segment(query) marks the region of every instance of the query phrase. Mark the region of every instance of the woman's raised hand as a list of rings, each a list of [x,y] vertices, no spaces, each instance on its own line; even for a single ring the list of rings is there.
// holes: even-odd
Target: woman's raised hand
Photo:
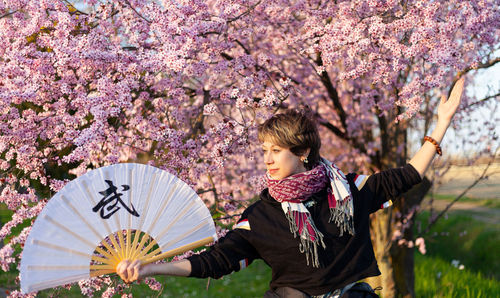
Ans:
[[[132,261],[128,260],[123,260],[118,264],[116,268],[116,272],[122,279],[125,283],[130,283],[135,281],[138,279],[143,277],[143,272],[142,272],[144,268],[141,266],[142,264],[140,260],[136,260]]]
[[[455,84],[448,99],[444,95],[442,98],[437,110],[438,120],[436,126],[430,136],[433,139],[439,144],[440,144],[444,136],[453,116],[458,108],[460,103],[464,84],[464,79],[462,76]],[[417,171],[422,178],[425,172],[433,158],[436,152],[436,147],[429,142],[425,142],[409,162]]]
[[[464,77],[461,77],[455,84],[452,90],[448,99],[443,95],[439,104],[437,113],[438,117],[438,122],[443,121],[449,123],[459,106],[463,90],[464,82]]]

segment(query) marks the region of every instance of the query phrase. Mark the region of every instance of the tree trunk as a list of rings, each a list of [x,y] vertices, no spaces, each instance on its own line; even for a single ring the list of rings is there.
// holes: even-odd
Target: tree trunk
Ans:
[[[415,297],[414,286],[414,252],[415,248],[404,245],[400,245],[391,238],[396,228],[396,224],[408,215],[412,209],[419,205],[430,188],[432,183],[425,177],[421,183],[415,186],[402,197],[397,199],[393,207],[383,210],[377,212],[372,215],[372,237],[375,253],[382,276],[380,281],[371,279],[372,286],[382,286],[382,297]],[[403,238],[409,240],[413,240],[413,214],[405,219],[410,222],[403,234]],[[403,214],[402,218],[394,218],[397,212]]]

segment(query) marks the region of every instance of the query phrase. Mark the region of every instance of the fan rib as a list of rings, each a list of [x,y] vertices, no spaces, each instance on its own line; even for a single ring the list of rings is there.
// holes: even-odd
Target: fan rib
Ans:
[[[81,214],[73,205],[70,200],[70,199],[63,195],[61,195],[62,198],[73,211],[82,221],[96,236],[99,240],[102,237],[93,227]]]
[[[136,254],[137,246],[139,239],[139,234],[143,232],[141,231],[136,230],[135,234],[134,235],[134,239],[131,248],[131,250],[130,254],[129,259],[133,259],[133,256]]]
[[[94,248],[95,245],[90,242],[79,235],[70,230],[65,226],[57,222],[49,216],[46,214],[45,213],[44,218],[49,222],[54,225],[55,225],[66,232],[79,240],[87,245],[92,248]]]
[[[106,241],[101,241],[101,243],[105,246],[108,251],[109,252],[107,252],[99,247],[97,247],[94,249],[103,255],[109,258],[110,262],[112,262],[111,258],[112,259],[113,259],[117,262],[119,262],[121,258],[114,248],[109,245]],[[86,198],[88,198],[91,202],[94,207],[96,203],[96,202],[93,195],[89,189],[89,188],[85,180],[82,180],[82,184],[84,188],[84,190],[87,194]],[[101,221],[106,230],[108,235],[112,235],[111,229],[108,224],[104,219],[100,218]],[[115,240],[114,237],[110,237],[112,243],[116,248],[117,244]]]
[[[110,235],[105,238],[107,238],[112,242],[111,244],[106,241],[103,240],[101,243],[108,249],[108,251],[118,263],[125,258],[124,257],[120,255],[120,248],[117,242],[116,243],[115,235],[113,234]]]
[[[191,200],[191,202],[187,205],[185,205],[182,211],[176,216],[174,220],[172,220],[166,228],[159,233],[157,237],[158,239],[162,239],[165,233],[175,224],[176,224],[179,219],[187,213],[190,209],[196,202],[195,200]]]
[[[123,248],[125,245],[123,242],[123,235],[120,230],[117,232],[118,236],[118,242],[116,242],[116,238],[114,237],[110,237],[113,244],[116,252],[120,259],[122,259],[125,257],[125,253],[123,252]],[[117,228],[121,230],[120,217],[118,216],[113,216],[115,219],[115,223]],[[106,180],[111,180],[113,179],[109,178],[109,173],[105,173],[104,177],[105,177]]]
[[[130,227],[129,228],[126,232],[126,244],[125,255],[125,259],[128,259],[130,255],[131,249],[131,240],[130,242],[131,235],[131,231]]]
[[[102,255],[106,257],[111,261],[111,259],[114,259],[119,262],[120,261],[119,257],[115,254],[113,253],[114,251],[109,245],[103,241],[104,242],[100,242],[109,250],[107,251],[99,247],[97,247],[94,249]]]
[[[122,259],[125,259],[126,256],[125,251],[125,244],[123,236],[123,232],[122,231],[118,231],[118,235],[120,248],[120,252],[119,252]]]
[[[114,234],[110,234],[108,238],[111,240],[112,244],[112,247],[113,249],[109,251],[113,253],[114,251],[114,256],[115,254],[118,258],[119,259],[123,259],[123,258],[120,254],[120,249],[119,245],[116,240]]]
[[[125,254],[125,258],[128,259],[130,255],[131,246],[131,242],[130,240],[131,236],[132,222],[132,215],[130,212],[128,215],[128,222],[126,238]],[[129,169],[128,173],[129,173],[127,181],[128,185],[133,185],[133,173],[134,171]],[[131,188],[130,191],[129,196],[128,203],[129,207],[132,203],[133,194],[134,188]]]
[[[115,250],[120,259],[124,259],[125,255],[123,249],[124,245],[123,236],[120,230],[118,233],[117,231],[118,237],[118,242],[116,242],[116,238],[114,237],[109,237],[111,238],[114,245]],[[115,224],[118,229],[121,229],[121,225],[119,216],[113,216],[115,220]],[[113,180],[113,179],[109,177],[109,173],[106,171],[103,176],[104,176],[105,180]]]
[[[161,248],[157,248],[157,249],[149,253],[144,256],[141,256],[141,259],[146,259],[154,257],[154,256],[159,254],[160,252],[161,254]]]
[[[152,191],[157,179],[158,174],[154,173],[152,176],[151,183],[150,181],[148,193],[146,197],[146,201],[143,209],[143,213],[141,214],[146,214],[149,209],[150,200]],[[139,233],[135,232],[134,239],[131,247],[133,250],[130,255],[130,259],[134,259],[133,258],[137,251],[137,246],[136,248],[139,238]],[[138,226],[136,230],[142,230],[142,227],[144,223],[145,217],[146,216],[142,216]]]
[[[117,232],[118,236],[118,247],[116,248],[117,252],[121,259],[125,259],[125,243],[123,240],[123,231],[119,231]]]
[[[142,259],[145,254],[156,244],[157,244],[155,240],[153,239],[154,240],[150,242],[147,247],[141,249],[138,255],[134,256],[134,259]],[[154,250],[156,251],[160,250],[161,253],[161,249],[157,248],[159,249]],[[156,255],[157,253],[153,254]]]
[[[161,207],[158,209],[155,217],[149,229],[148,230],[152,232],[159,218],[163,213],[164,215],[164,211],[171,201],[171,198],[175,190],[177,190],[178,185],[178,181],[175,181],[166,197],[164,197]]]
[[[144,232],[144,234],[142,237],[141,241],[137,247],[135,247],[135,249],[131,257],[132,261],[133,260],[137,259],[138,252],[140,254],[141,251],[143,251],[144,245],[147,239],[148,240],[149,238],[153,239],[150,235]]]
[[[179,247],[163,253],[156,256],[148,259],[144,259],[141,264],[144,265],[157,261],[161,259],[168,258],[185,252],[199,247],[205,245],[214,241],[214,237],[210,236],[194,242]]]
[[[180,235],[176,238],[171,240],[170,242],[163,245],[163,248],[169,247],[169,246],[173,245],[181,240],[185,235],[183,234],[181,235]],[[202,222],[200,223],[192,229],[184,233],[189,235],[203,227],[205,223]],[[153,256],[156,255],[161,252],[162,248],[159,248],[157,249],[144,257],[144,258],[148,258]]]
[[[114,264],[117,263],[113,261],[109,258],[102,258],[95,255],[93,255],[91,259],[93,261],[95,261],[107,264]]]
[[[163,245],[163,248],[169,247],[169,246],[173,245],[181,240],[186,235],[182,234],[177,237],[177,238],[170,240],[170,242]],[[198,230],[202,227],[203,227],[205,223],[203,222],[202,222],[198,224],[198,225],[186,232],[184,233],[189,235]]]
[[[64,277],[66,278],[57,278],[59,279],[50,280],[38,283],[28,286],[27,292],[39,291],[40,290],[53,287],[67,284],[72,283],[76,281],[89,278],[89,273],[82,273],[84,274],[80,274]]]
[[[27,269],[33,271],[44,271],[48,270],[55,271],[59,270],[63,271],[68,270],[82,270],[89,269],[89,265],[29,265],[28,264]]]
[[[86,268],[91,268],[89,269],[94,270],[111,269],[115,269],[116,267],[115,265],[111,264],[104,264],[106,265],[100,264],[96,264],[98,265],[91,265]]]
[[[92,204],[92,206],[96,206],[96,202],[93,195],[90,191],[88,186],[85,180],[82,180],[82,183],[84,187],[84,189],[87,194],[87,196],[86,197],[90,199]],[[112,234],[111,228],[109,226],[107,222],[103,219],[99,217],[100,218],[102,223],[106,230],[107,234],[108,235]]]
[[[100,276],[106,274],[114,273],[117,271],[114,269],[106,269],[104,270],[91,270],[89,274],[91,278],[92,277],[95,277]]]
[[[39,246],[45,247],[53,250],[60,251],[64,251],[71,254],[81,256],[87,258],[89,258],[91,256],[90,254],[78,251],[68,248],[60,246],[40,240],[34,239],[33,242],[34,245]]]
[[[156,184],[158,175],[156,173],[152,175],[152,182],[149,184],[149,188],[148,193],[146,197],[146,201],[143,210],[143,214],[148,214],[150,203],[151,195],[153,190],[153,186]],[[142,216],[138,227],[139,230],[142,230],[146,216]]]

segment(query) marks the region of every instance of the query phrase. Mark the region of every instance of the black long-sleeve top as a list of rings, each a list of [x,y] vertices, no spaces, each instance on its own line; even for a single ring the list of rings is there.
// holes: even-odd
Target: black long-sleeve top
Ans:
[[[238,271],[256,259],[263,259],[272,269],[271,289],[282,287],[291,287],[302,291],[310,295],[320,295],[339,288],[364,278],[380,274],[374,254],[370,238],[369,221],[369,214],[380,209],[384,203],[399,196],[421,181],[420,175],[410,164],[400,168],[392,169],[368,176],[357,175],[353,173],[346,175],[353,198],[355,236],[345,233],[340,237],[339,229],[335,223],[329,221],[330,213],[325,189],[315,194],[303,204],[308,208],[316,227],[323,233],[326,248],[318,247],[319,253],[320,267],[316,268],[306,262],[306,255],[298,250],[300,241],[290,231],[289,224],[279,202],[275,201],[266,189],[261,192],[260,199],[245,210],[236,228],[223,237],[208,251],[189,257],[192,268],[191,277],[209,277],[218,278],[234,271]]]

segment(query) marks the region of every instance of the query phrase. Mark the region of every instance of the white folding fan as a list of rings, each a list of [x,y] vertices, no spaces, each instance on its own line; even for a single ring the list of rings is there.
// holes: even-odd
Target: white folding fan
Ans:
[[[140,164],[127,163],[113,165],[93,170],[70,182],[61,190],[51,198],[34,223],[23,250],[21,262],[21,292],[27,293],[66,284],[96,276],[115,272],[116,265],[123,259],[141,259],[145,264],[179,254],[217,240],[214,223],[208,210],[195,191],[182,181],[173,175],[154,167]]]

